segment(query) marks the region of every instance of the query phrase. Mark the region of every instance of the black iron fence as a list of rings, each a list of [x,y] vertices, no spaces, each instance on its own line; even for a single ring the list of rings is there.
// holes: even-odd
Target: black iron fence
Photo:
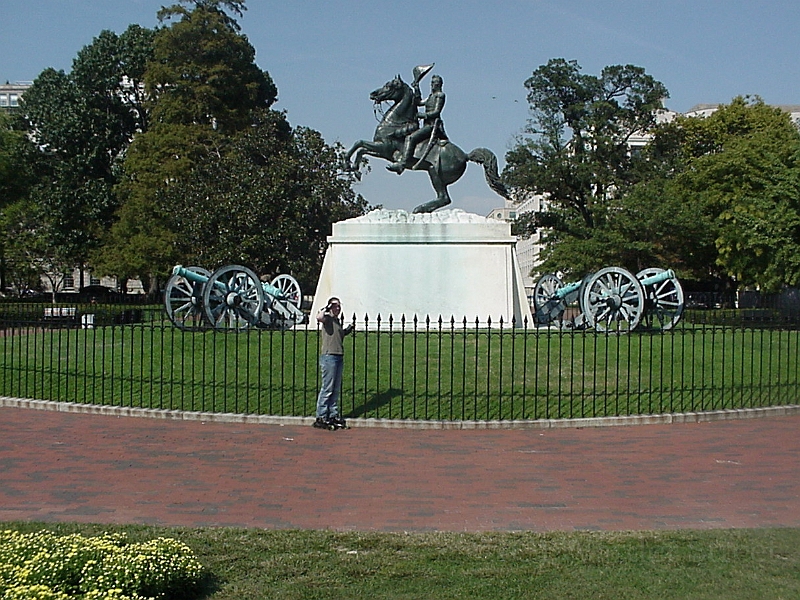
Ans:
[[[357,333],[347,344],[341,409],[347,417],[443,420],[524,420],[670,413],[796,404],[800,387],[800,329],[796,313],[776,307],[689,309],[678,326],[666,332],[637,331],[624,335],[536,327],[527,322],[353,317]],[[287,330],[254,330],[237,334],[179,330],[166,321],[159,305],[0,303],[0,395],[102,405],[235,413],[312,416],[319,384],[319,335],[314,324]]]

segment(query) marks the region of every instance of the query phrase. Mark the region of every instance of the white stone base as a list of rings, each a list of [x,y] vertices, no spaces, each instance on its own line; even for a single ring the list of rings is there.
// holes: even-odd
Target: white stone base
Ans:
[[[312,318],[331,296],[340,297],[347,321],[354,316],[361,323],[367,315],[371,328],[380,314],[382,328],[387,327],[390,314],[397,330],[402,316],[410,324],[415,316],[423,325],[427,316],[437,325],[440,317],[449,325],[452,317],[460,325],[465,317],[472,326],[477,319],[483,327],[491,320],[492,327],[499,327],[501,317],[504,327],[510,327],[512,320],[521,328],[526,318],[528,326],[532,326],[531,314],[514,250],[516,239],[510,232],[510,224],[458,210],[448,210],[416,215],[400,210],[375,210],[364,216],[334,224],[312,307]]]

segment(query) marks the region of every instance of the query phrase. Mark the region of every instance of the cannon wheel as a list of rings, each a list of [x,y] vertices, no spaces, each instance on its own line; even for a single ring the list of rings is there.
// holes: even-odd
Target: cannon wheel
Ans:
[[[204,284],[193,282],[179,275],[172,275],[167,282],[164,295],[164,302],[166,313],[170,321],[178,328],[187,331],[195,331],[207,328],[203,318],[203,294]],[[202,267],[190,266],[187,270],[210,277],[211,273]]]
[[[246,267],[235,265],[229,265],[221,268],[213,273],[204,287],[203,294],[203,301],[206,319],[214,329],[222,331],[240,331],[245,330],[256,325],[260,319],[264,303],[264,292],[258,277],[254,272]]]
[[[617,334],[627,333],[635,329],[642,319],[645,308],[645,297],[644,288],[636,277],[627,270],[616,267],[607,267],[593,274],[585,286],[581,300],[581,306],[590,326],[599,331]]]
[[[301,287],[295,278],[287,274],[280,274],[272,280],[271,285],[281,290],[287,300],[298,308],[301,308],[302,300]]]
[[[675,326],[681,318],[684,306],[684,296],[681,284],[676,277],[651,286],[645,286],[646,307],[642,325],[649,329],[666,331]],[[637,279],[641,280],[663,272],[665,269],[655,268],[649,268],[641,271],[637,274]]]
[[[554,274],[544,274],[537,282],[535,286],[533,299],[534,305],[534,319],[537,324],[548,324],[559,319],[563,314],[567,306],[567,302],[563,299],[556,297],[555,294],[563,285],[562,281]]]

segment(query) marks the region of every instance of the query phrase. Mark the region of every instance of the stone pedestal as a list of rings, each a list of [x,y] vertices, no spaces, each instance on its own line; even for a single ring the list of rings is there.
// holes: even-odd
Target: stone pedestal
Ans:
[[[516,238],[510,234],[510,224],[458,210],[448,210],[427,214],[411,214],[401,210],[375,210],[366,215],[334,224],[312,307],[312,319],[332,295],[341,298],[346,319],[350,320],[354,314],[360,323],[367,315],[372,326],[380,315],[384,329],[391,314],[397,329],[402,315],[409,324],[415,316],[423,324],[427,316],[437,325],[440,316],[449,325],[452,316],[459,325],[465,318],[473,326],[477,318],[483,326],[491,319],[492,327],[498,327],[501,318],[505,327],[511,327],[512,317],[520,327],[526,318],[529,327],[533,324],[514,249]]]

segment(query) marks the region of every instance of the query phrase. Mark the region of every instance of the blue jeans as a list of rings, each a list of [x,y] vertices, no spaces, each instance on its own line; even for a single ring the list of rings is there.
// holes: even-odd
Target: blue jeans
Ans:
[[[319,363],[321,368],[322,382],[321,388],[317,399],[316,418],[331,419],[338,416],[338,404],[339,394],[341,387],[343,367],[343,355],[336,355],[324,354],[320,356]]]

